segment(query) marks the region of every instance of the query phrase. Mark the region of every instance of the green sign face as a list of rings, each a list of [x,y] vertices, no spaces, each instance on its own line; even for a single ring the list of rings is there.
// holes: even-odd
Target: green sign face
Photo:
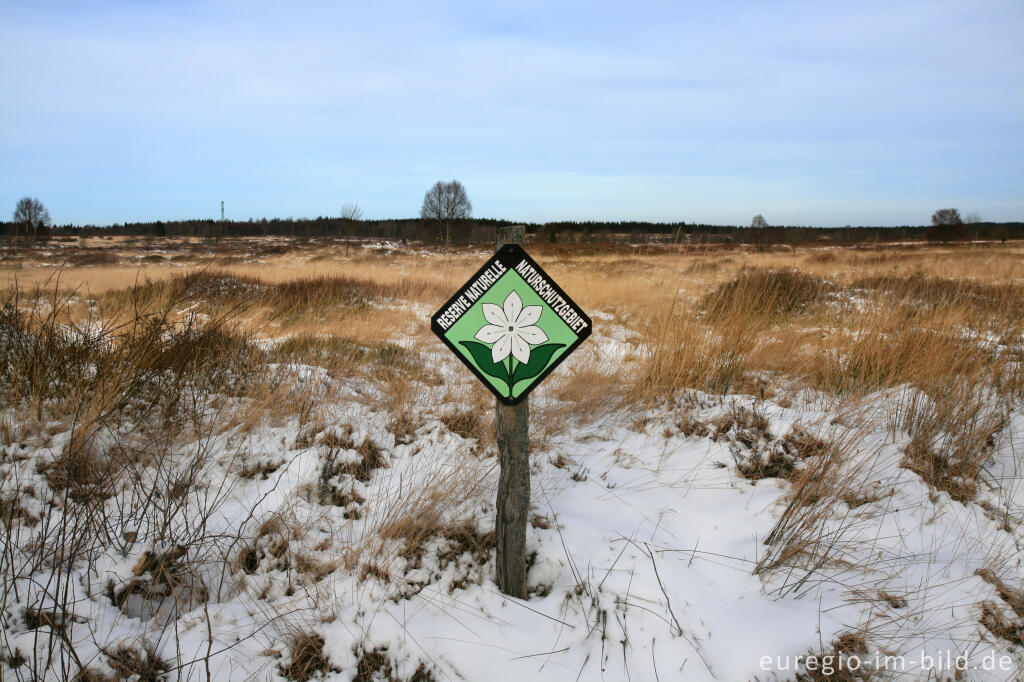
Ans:
[[[432,329],[441,339],[503,403],[511,405],[519,402],[591,333],[591,320],[551,279],[519,245],[511,244],[501,248],[431,319]]]

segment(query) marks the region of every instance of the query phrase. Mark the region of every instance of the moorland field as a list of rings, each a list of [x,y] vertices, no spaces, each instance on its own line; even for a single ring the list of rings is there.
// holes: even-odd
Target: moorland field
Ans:
[[[494,586],[493,510],[497,471],[493,398],[429,331],[429,316],[487,259],[488,248],[325,238],[86,238],[3,252],[0,262],[0,670],[2,679],[523,679],[944,679],[920,655],[965,656],[967,679],[1012,679],[1024,671],[1022,432],[1024,420],[1024,243],[862,245],[855,247],[526,243],[531,254],[594,320],[593,336],[531,396],[530,600],[508,600]],[[861,670],[830,673],[778,657],[845,655],[863,659]]]

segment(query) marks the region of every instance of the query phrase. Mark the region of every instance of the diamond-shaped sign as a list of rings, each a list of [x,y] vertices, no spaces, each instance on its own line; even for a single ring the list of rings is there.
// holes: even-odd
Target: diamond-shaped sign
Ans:
[[[519,402],[579,345],[591,332],[592,321],[518,244],[509,244],[504,246],[451,297],[431,319],[431,328],[441,339],[504,404],[513,405]]]

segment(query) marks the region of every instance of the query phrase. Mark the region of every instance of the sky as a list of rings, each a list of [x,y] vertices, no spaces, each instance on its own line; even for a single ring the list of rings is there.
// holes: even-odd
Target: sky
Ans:
[[[105,224],[145,220],[219,217],[221,200],[230,219],[337,216],[343,203],[358,203],[367,219],[415,217],[427,190],[437,180],[459,179],[467,189],[475,216],[534,222],[561,220],[639,220],[747,224],[756,213],[776,225],[926,225],[935,209],[951,206],[993,221],[1024,220],[1024,2],[602,2],[398,2],[128,1],[66,2],[0,0],[0,213],[26,195],[40,198],[57,224]]]

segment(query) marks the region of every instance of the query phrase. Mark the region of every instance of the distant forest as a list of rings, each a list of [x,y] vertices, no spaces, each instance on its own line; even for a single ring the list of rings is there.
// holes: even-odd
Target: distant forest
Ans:
[[[713,243],[792,244],[813,242],[848,243],[915,241],[1024,240],[1024,222],[995,223],[983,222],[969,223],[943,229],[928,225],[891,227],[843,227],[767,226],[760,228],[730,225],[712,225],[680,222],[666,223],[635,221],[564,221],[526,225],[530,239],[562,243],[585,242],[668,243],[692,244]],[[263,219],[243,221],[185,220],[127,223],[101,227],[86,225],[57,225],[42,229],[34,241],[41,242],[52,236],[97,236],[108,235],[152,237],[185,236],[213,239],[252,236],[325,237],[438,243],[442,232],[438,224],[422,219],[356,220],[327,217],[308,219]],[[455,245],[492,242],[495,227],[517,223],[496,219],[467,219],[453,222],[452,241]],[[1,222],[0,235],[15,235],[15,223]]]

